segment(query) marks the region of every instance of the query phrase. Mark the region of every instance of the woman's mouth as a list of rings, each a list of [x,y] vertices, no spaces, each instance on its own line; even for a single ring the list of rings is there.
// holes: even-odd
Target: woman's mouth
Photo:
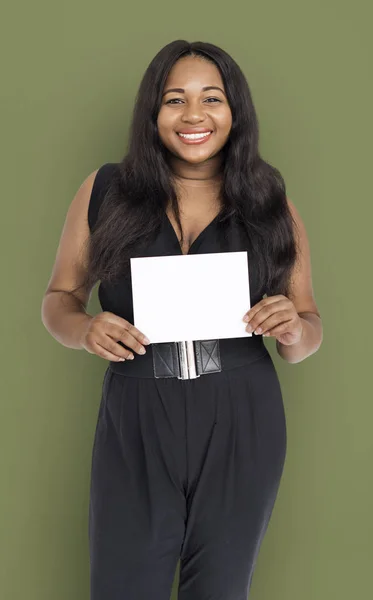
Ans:
[[[211,131],[209,132],[193,134],[185,134],[177,133],[178,136],[182,143],[187,144],[200,144],[206,142],[211,136],[213,132]]]

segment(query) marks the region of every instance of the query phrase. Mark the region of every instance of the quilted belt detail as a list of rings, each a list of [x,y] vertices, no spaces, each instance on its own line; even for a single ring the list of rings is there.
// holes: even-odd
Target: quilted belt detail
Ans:
[[[190,341],[159,343],[152,344],[154,378],[176,377],[180,379],[191,379],[196,378],[203,374],[218,372],[222,371],[219,344],[219,339],[214,340]]]

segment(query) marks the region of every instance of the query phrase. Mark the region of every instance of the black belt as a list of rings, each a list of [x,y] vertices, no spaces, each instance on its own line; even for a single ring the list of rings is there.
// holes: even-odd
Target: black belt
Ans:
[[[177,377],[180,379],[190,379],[198,377],[202,374],[217,372],[221,372],[221,361],[219,349],[219,340],[209,340],[207,341],[188,341],[169,343],[159,343],[153,345],[153,365],[154,377],[158,378],[163,377]]]
[[[154,343],[146,346],[146,355],[134,354],[136,358],[122,362],[110,361],[109,365],[110,369],[117,373],[129,376],[151,378],[164,378],[175,377],[181,379],[193,379],[206,374],[211,374],[248,364],[261,357],[269,354],[264,344],[262,336],[250,336],[252,337],[178,342]]]

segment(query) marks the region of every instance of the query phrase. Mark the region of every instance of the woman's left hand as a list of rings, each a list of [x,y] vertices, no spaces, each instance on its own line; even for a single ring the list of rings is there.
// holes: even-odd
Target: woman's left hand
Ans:
[[[243,320],[249,322],[245,330],[266,336],[273,336],[281,343],[285,345],[293,345],[301,340],[303,329],[302,321],[292,301],[284,295],[275,295],[263,299],[251,308],[244,317]]]

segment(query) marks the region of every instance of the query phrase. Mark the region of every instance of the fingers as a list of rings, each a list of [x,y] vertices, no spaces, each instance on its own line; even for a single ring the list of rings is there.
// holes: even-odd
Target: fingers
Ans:
[[[250,332],[254,332],[254,334],[263,334],[277,326],[281,323],[291,320],[293,315],[291,310],[282,310],[277,312],[266,318],[264,314],[258,313],[253,317],[246,327],[246,331]]]
[[[106,334],[112,338],[116,342],[120,342],[138,354],[146,354],[146,349],[143,345],[145,337],[136,327],[129,323],[125,327],[116,325],[109,322],[106,330]]]
[[[86,333],[84,341],[84,346],[87,351],[97,354],[103,358],[113,361],[126,360],[124,359],[134,360],[134,352],[138,354],[145,354],[146,350],[143,344],[149,344],[150,342],[143,333],[138,330],[134,325],[122,318],[110,312],[104,311],[91,320],[89,329]]]
[[[96,331],[87,334],[86,341],[86,350],[92,353],[96,353],[103,358],[110,360],[116,360],[133,359],[134,357],[133,353],[129,350],[123,347],[104,332]]]
[[[267,337],[270,336],[278,336],[278,335],[283,333],[288,329],[289,325],[289,321],[287,321],[281,323],[277,326],[273,328],[266,331],[263,335]]]
[[[139,343],[148,344],[150,343],[149,339],[140,331],[132,324],[128,321],[112,313],[104,312],[96,318],[102,318],[107,325],[107,329],[113,325],[115,326],[115,329],[111,329],[111,331],[117,332],[119,338],[123,331],[128,331],[133,337],[137,339]]]
[[[150,344],[150,343],[149,339],[132,324],[128,322],[128,326],[127,333],[133,337],[137,342],[139,348],[145,349],[142,345],[142,344],[146,344],[146,345]],[[135,349],[134,347],[135,351],[139,351]]]
[[[279,306],[287,306],[289,301],[285,296],[281,295],[277,295],[275,296],[270,296],[263,299],[250,308],[244,317],[243,320],[247,322],[252,320],[259,312],[268,316],[273,313],[279,310]]]
[[[122,356],[119,356],[118,344],[114,344],[115,348],[115,353],[111,352],[97,342],[93,344],[94,353],[101,357],[110,361],[117,362],[122,362],[126,360],[126,357]],[[131,359],[128,351],[127,359]],[[134,357],[132,354],[132,361]]]

